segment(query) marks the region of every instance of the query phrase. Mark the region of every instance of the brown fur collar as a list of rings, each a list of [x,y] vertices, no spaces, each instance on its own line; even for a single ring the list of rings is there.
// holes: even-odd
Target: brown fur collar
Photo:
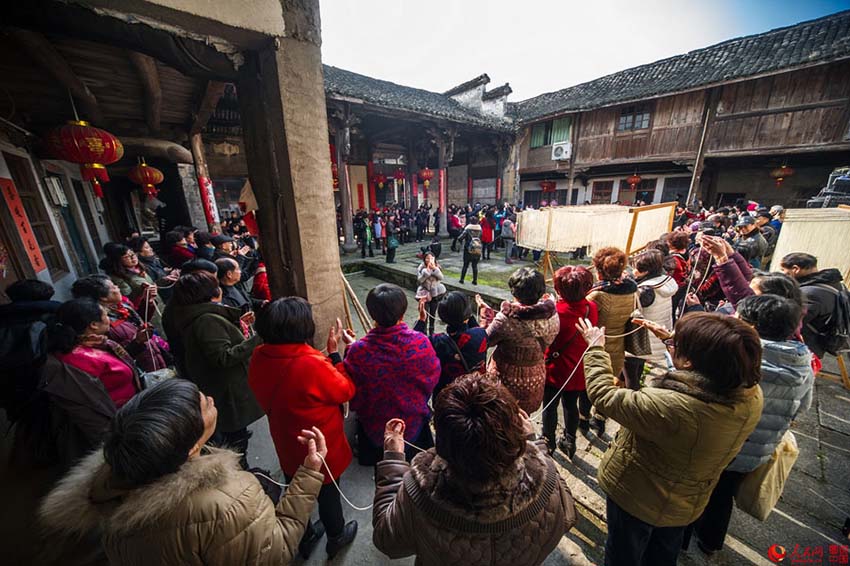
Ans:
[[[122,488],[115,483],[101,449],[84,458],[43,501],[39,511],[41,523],[51,531],[76,535],[83,535],[97,529],[116,534],[125,533],[138,529],[154,522],[178,505],[194,491],[224,484],[232,475],[241,471],[238,454],[228,450],[208,448],[205,454],[189,460],[176,472],[147,485],[133,489]]]
[[[688,395],[706,403],[717,403],[725,405],[733,405],[743,399],[755,393],[755,387],[747,388],[740,387],[725,395],[711,391],[709,380],[697,372],[682,370],[673,370],[659,377],[650,377],[647,381],[647,386],[675,391]]]
[[[527,442],[525,452],[514,464],[513,469],[497,481],[481,484],[459,481],[453,477],[447,462],[435,453],[433,449],[418,455],[414,458],[405,488],[414,500],[425,504],[433,513],[442,516],[441,525],[452,527],[446,522],[450,516],[475,523],[489,524],[516,519],[517,515],[536,505],[545,505],[549,498],[544,492],[551,489],[557,479],[557,473],[542,452],[533,444]]]
[[[554,301],[550,300],[545,300],[532,305],[523,305],[517,302],[504,301],[501,306],[501,311],[505,316],[510,317],[517,318],[521,320],[533,320],[546,319],[550,318],[556,314],[556,309]]]

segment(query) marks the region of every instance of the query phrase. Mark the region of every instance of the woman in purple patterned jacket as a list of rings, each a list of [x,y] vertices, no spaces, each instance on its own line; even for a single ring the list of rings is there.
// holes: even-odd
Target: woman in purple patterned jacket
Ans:
[[[369,314],[377,324],[368,334],[349,347],[344,362],[345,371],[354,382],[356,393],[349,405],[357,413],[358,429],[358,462],[362,465],[374,465],[383,457],[383,442],[385,423],[392,418],[402,418],[405,423],[405,440],[423,449],[433,447],[433,437],[429,426],[430,412],[428,400],[440,377],[440,363],[428,337],[409,328],[402,320],[408,306],[406,294],[399,286],[381,283],[369,292],[365,303]],[[409,452],[406,457],[411,458],[413,453]]]

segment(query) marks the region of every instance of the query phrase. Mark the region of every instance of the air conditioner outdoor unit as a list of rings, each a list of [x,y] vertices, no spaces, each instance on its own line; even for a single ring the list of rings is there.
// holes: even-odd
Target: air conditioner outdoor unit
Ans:
[[[551,159],[555,161],[560,161],[569,160],[571,156],[571,142],[562,142],[553,144],[552,149]]]

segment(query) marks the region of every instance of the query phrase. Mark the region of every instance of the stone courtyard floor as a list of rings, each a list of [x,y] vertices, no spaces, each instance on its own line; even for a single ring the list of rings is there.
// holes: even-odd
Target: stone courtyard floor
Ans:
[[[812,409],[797,420],[793,427],[800,449],[800,454],[778,506],[764,524],[739,511],[734,512],[725,549],[708,559],[693,545],[680,556],[679,565],[770,565],[766,550],[773,544],[782,545],[790,554],[798,544],[801,553],[806,547],[821,548],[824,561],[805,564],[830,564],[830,551],[849,541],[842,540],[841,527],[850,512],[850,393],[831,378],[818,377]],[[593,436],[579,439],[579,449],[573,462],[557,452],[555,458],[560,472],[567,481],[577,502],[580,521],[543,564],[548,566],[602,564],[606,532],[604,497],[596,482],[596,469],[617,424],[609,421],[608,433],[603,440]],[[443,266],[449,286],[487,295],[492,301],[508,298],[506,281],[512,271],[531,262],[506,265],[502,253],[483,263],[478,286],[458,284],[455,276],[460,270],[460,254],[450,252],[448,244],[444,242],[444,251],[439,261]],[[363,304],[367,291],[383,280],[366,275],[375,271],[366,264],[397,271],[386,278],[396,281],[396,275],[408,277],[416,271],[418,245],[409,244],[399,249],[396,265],[382,266],[383,256],[363,262],[358,252],[342,259],[351,284]],[[360,531],[354,544],[334,560],[335,565],[357,565],[414,564],[414,559],[390,560],[375,549],[371,541],[371,511],[354,511],[344,504],[346,517],[359,520]],[[342,488],[355,505],[365,507],[371,503],[375,488],[372,468],[358,466],[355,460],[343,476]],[[255,423],[249,454],[251,463],[280,473],[266,421]],[[407,286],[409,304],[406,320],[411,326],[417,317],[413,286]],[[326,560],[323,542],[306,564],[323,564]],[[837,374],[835,358],[825,360],[825,372]],[[346,421],[347,431],[353,441],[354,416]],[[444,330],[438,321],[437,332]],[[355,324],[357,334],[363,331]]]

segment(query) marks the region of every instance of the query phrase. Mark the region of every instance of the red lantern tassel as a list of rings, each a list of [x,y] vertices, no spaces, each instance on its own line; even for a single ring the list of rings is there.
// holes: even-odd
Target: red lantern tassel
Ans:
[[[98,179],[90,179],[92,186],[93,190],[96,197],[102,199],[104,195],[103,194],[102,187]]]

